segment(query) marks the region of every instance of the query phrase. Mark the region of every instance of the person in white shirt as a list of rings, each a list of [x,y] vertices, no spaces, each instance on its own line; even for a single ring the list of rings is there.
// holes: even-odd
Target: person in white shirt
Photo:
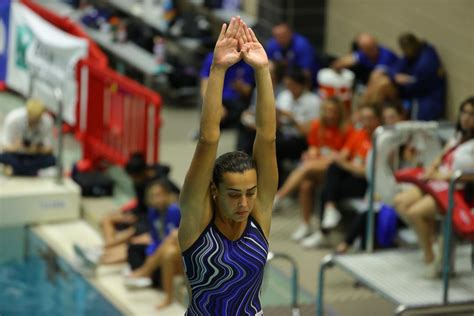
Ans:
[[[437,186],[438,195],[432,195],[432,192],[427,192],[417,185],[397,194],[394,198],[394,205],[398,215],[414,228],[418,238],[418,242],[423,253],[424,269],[423,275],[428,278],[435,278],[441,275],[441,252],[436,249],[435,220],[438,215],[446,212],[447,195],[438,193],[447,190],[449,180],[455,170],[470,170],[474,165],[474,95],[461,102],[455,134],[445,147],[443,151],[425,170],[421,178],[431,188]],[[465,192],[468,204],[473,202],[469,200],[472,195],[470,189]]]
[[[307,78],[302,70],[296,68],[290,70],[284,77],[285,88],[277,97],[276,104],[278,127],[276,140],[277,158],[280,176],[279,179],[280,185],[285,179],[284,174],[283,161],[288,159],[298,161],[301,155],[307,148],[307,143],[306,139],[312,121],[319,117],[321,101],[317,94],[312,92],[307,89]]]
[[[31,99],[27,102],[26,107],[16,109],[7,114],[1,134],[1,143],[2,153],[0,153],[0,161],[6,174],[10,174],[26,176],[35,176],[40,169],[50,167],[55,165],[55,157],[53,156],[52,139],[53,119],[46,111],[44,104],[38,100]]]

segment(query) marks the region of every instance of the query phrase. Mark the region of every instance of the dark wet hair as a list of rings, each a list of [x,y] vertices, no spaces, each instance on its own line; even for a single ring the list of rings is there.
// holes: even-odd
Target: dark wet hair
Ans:
[[[125,166],[125,171],[130,175],[138,175],[143,173],[147,168],[147,166],[143,153],[139,152],[136,152],[131,155]]]
[[[461,134],[462,140],[466,140],[470,139],[474,137],[474,127],[469,130],[463,130],[460,123],[460,119],[461,113],[467,105],[472,105],[474,108],[474,96],[470,96],[462,102],[459,108],[458,114],[458,118],[456,124],[456,132]]]
[[[231,172],[242,173],[248,170],[257,169],[254,160],[247,153],[240,151],[232,151],[224,154],[218,157],[215,162],[213,171],[213,175],[212,179],[215,185],[217,186],[221,183],[223,178],[223,174],[227,172]]]

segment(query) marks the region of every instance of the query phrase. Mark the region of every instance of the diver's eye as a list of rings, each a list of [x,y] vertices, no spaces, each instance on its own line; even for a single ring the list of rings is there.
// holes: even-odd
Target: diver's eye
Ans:
[[[240,193],[234,192],[230,192],[232,193],[228,193],[228,196],[232,198],[238,198],[242,195]]]

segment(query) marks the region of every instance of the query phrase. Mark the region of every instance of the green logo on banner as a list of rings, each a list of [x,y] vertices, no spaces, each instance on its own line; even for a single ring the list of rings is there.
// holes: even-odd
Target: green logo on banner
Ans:
[[[34,37],[33,33],[29,27],[25,25],[21,25],[17,27],[16,34],[16,64],[19,68],[28,69],[26,61],[26,53],[28,48],[33,41]]]

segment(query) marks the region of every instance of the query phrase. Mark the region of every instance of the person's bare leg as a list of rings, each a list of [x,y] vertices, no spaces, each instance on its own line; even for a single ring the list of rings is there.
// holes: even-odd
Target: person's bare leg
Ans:
[[[179,247],[177,239],[177,230],[172,232],[154,252],[154,253],[147,258],[142,266],[138,268],[132,272],[131,277],[150,277],[156,269],[157,269],[161,266],[163,262],[164,254],[171,249]]]
[[[139,278],[140,277],[150,277],[154,271],[162,265],[163,259],[163,254],[165,253],[167,246],[163,245],[161,246],[155,250],[155,252],[146,259],[143,265],[133,271],[130,276],[131,277]]]
[[[398,96],[398,91],[393,83],[392,83],[388,77],[384,79],[384,80],[380,85],[378,90],[378,94],[376,96],[376,101],[380,102],[388,100],[395,100]]]
[[[407,215],[409,217],[417,235],[420,246],[423,252],[424,258],[424,262],[427,264],[431,263],[434,259],[434,255],[432,246],[433,238],[433,220],[437,212],[437,208],[435,200],[429,195],[425,195],[425,196],[409,208]]]
[[[369,102],[374,98],[374,96],[379,88],[379,83],[381,80],[383,76],[383,74],[379,72],[375,71],[370,75],[370,76],[369,80],[367,84],[366,89],[364,93],[361,98],[364,103]]]
[[[305,177],[305,175],[307,171],[305,167],[301,166],[292,171],[280,189],[276,194],[276,196],[280,198],[280,199],[285,197],[298,187],[298,186]]]
[[[127,258],[127,246],[126,244],[122,244],[111,248],[107,248],[106,251],[102,257],[101,256],[100,264],[104,264],[104,265],[121,263],[126,262]]]
[[[391,81],[389,77],[384,74],[376,74],[378,75],[371,76],[365,93],[362,98],[363,102],[368,104],[372,104],[389,100],[393,99],[397,97],[397,91],[395,85]]]
[[[315,180],[309,179],[304,179],[300,186],[299,193],[299,201],[302,213],[302,219],[305,224],[309,224],[313,210],[314,206],[314,192],[316,185]]]
[[[130,227],[116,234],[115,235],[112,241],[109,242],[104,245],[105,249],[112,248],[122,244],[126,243],[135,235],[136,231],[135,227]]]
[[[114,223],[114,219],[118,214],[114,213],[106,216],[102,219],[101,223],[101,227],[104,235],[104,247],[105,247],[114,241],[115,234],[116,231]]]
[[[279,198],[283,198],[293,191],[298,188],[304,179],[310,176],[317,176],[324,172],[328,166],[328,162],[321,160],[314,160],[312,161],[308,161],[304,163],[299,167],[292,172],[287,179],[280,189],[276,194]]]
[[[161,274],[163,289],[165,293],[165,297],[164,301],[160,303],[157,307],[159,309],[163,308],[169,305],[173,302],[174,296],[173,280],[175,275],[182,273],[182,263],[180,259],[180,252],[178,247],[174,246],[168,246],[163,254],[163,262],[161,268]]]
[[[110,214],[104,217],[101,222],[101,227],[103,232],[104,238],[104,248],[112,247],[123,242],[124,239],[121,237],[117,238],[117,235],[122,236],[128,236],[128,230],[117,232],[116,228],[115,228],[117,224],[121,223],[132,224],[135,222],[135,217],[131,214],[124,214],[120,212],[115,212],[117,213]],[[125,237],[126,240],[130,237]]]
[[[410,189],[399,193],[394,197],[394,206],[397,212],[400,216],[405,222],[410,223],[410,219],[408,218],[407,213],[408,209],[415,203],[423,197],[422,191],[418,187],[414,187]]]

